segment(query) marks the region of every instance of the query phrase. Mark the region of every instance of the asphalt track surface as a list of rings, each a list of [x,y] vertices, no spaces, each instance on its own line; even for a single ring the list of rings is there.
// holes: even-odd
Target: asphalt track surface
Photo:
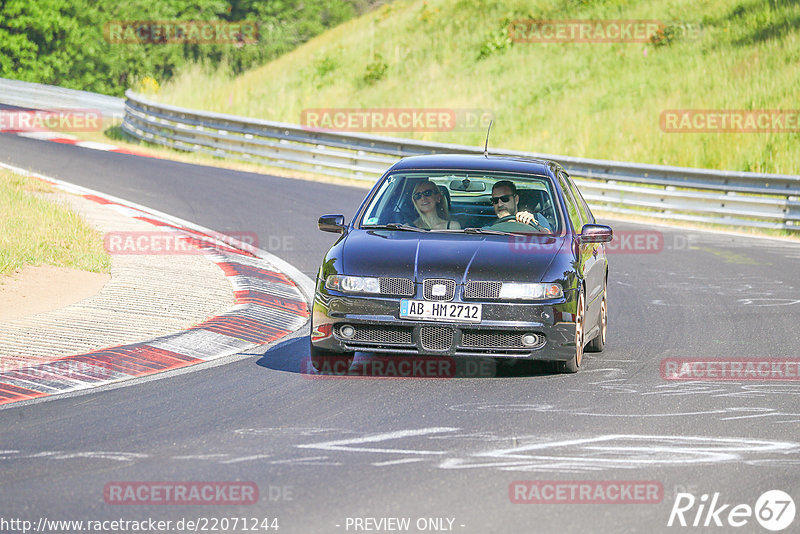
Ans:
[[[453,532],[640,532],[709,531],[766,532],[752,516],[743,528],[666,527],[678,491],[697,496],[719,492],[719,503],[732,505],[719,516],[724,523],[733,504],[754,505],[763,492],[777,488],[800,500],[800,381],[675,382],[660,377],[660,361],[665,358],[797,358],[800,344],[800,247],[773,241],[658,228],[663,234],[663,250],[611,255],[609,338],[603,354],[588,354],[576,375],[551,375],[536,367],[495,377],[458,377],[444,380],[310,379],[300,372],[301,359],[308,357],[308,333],[221,365],[124,387],[0,410],[0,517],[37,521],[41,517],[66,520],[220,518],[279,518],[280,533],[357,532],[351,518],[408,517],[415,533],[418,518],[450,518]],[[262,246],[314,278],[321,257],[336,236],[316,230],[317,217],[326,212],[353,215],[366,190],[96,151],[0,134],[0,160],[133,201],[225,233],[257,232]],[[103,487],[118,481],[251,481],[258,485],[261,499],[255,505],[111,505],[104,502]],[[662,502],[653,504],[513,504],[508,487],[517,480],[657,481],[665,488]],[[613,222],[616,233],[646,228]],[[691,525],[698,505],[684,514]],[[799,517],[785,532],[798,531]]]

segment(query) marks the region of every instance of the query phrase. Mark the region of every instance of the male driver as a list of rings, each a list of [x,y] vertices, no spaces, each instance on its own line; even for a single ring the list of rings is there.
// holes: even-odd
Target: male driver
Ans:
[[[527,211],[518,211],[519,196],[515,184],[508,180],[501,180],[494,184],[492,189],[491,200],[494,210],[498,218],[514,216],[516,221],[525,224],[529,224],[543,233],[552,233],[552,229],[548,221],[541,215],[537,216]]]

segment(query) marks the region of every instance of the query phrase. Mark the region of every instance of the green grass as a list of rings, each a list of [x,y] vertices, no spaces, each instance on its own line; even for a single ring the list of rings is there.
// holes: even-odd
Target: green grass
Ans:
[[[42,198],[41,194],[51,192],[50,187],[38,180],[0,170],[0,277],[9,275],[25,266],[46,264],[95,272],[109,272],[111,261],[103,246],[102,233],[92,228],[72,210],[59,203]]]
[[[800,109],[796,94],[800,83],[800,3],[796,0],[595,0],[492,1],[488,0],[398,0],[329,31],[267,65],[232,78],[195,65],[183,71],[154,98],[175,105],[300,124],[303,108],[479,108],[492,110],[495,120],[490,145],[507,149],[647,163],[734,170],[796,174],[800,153],[800,133],[663,133],[659,124],[662,111],[669,109]],[[654,19],[702,26],[698,38],[677,34],[669,44],[658,46],[652,43],[512,43],[508,36],[508,20],[525,19]],[[486,131],[381,134],[471,145],[482,145]]]

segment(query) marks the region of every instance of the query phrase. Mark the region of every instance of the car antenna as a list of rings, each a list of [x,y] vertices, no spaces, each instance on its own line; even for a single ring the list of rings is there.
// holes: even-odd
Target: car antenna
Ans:
[[[488,158],[488,143],[490,131],[492,126],[493,120],[490,120],[490,123],[487,130],[486,143],[485,141],[484,157]]]

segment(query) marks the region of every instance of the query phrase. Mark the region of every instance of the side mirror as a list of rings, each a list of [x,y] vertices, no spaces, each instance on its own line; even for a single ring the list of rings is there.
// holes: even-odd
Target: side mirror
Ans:
[[[610,242],[613,238],[613,231],[611,227],[603,225],[593,224],[585,224],[581,230],[580,239],[582,243],[601,243]]]
[[[319,218],[318,223],[318,228],[322,231],[337,233],[343,233],[346,227],[344,215],[338,214],[334,215],[324,215]]]

